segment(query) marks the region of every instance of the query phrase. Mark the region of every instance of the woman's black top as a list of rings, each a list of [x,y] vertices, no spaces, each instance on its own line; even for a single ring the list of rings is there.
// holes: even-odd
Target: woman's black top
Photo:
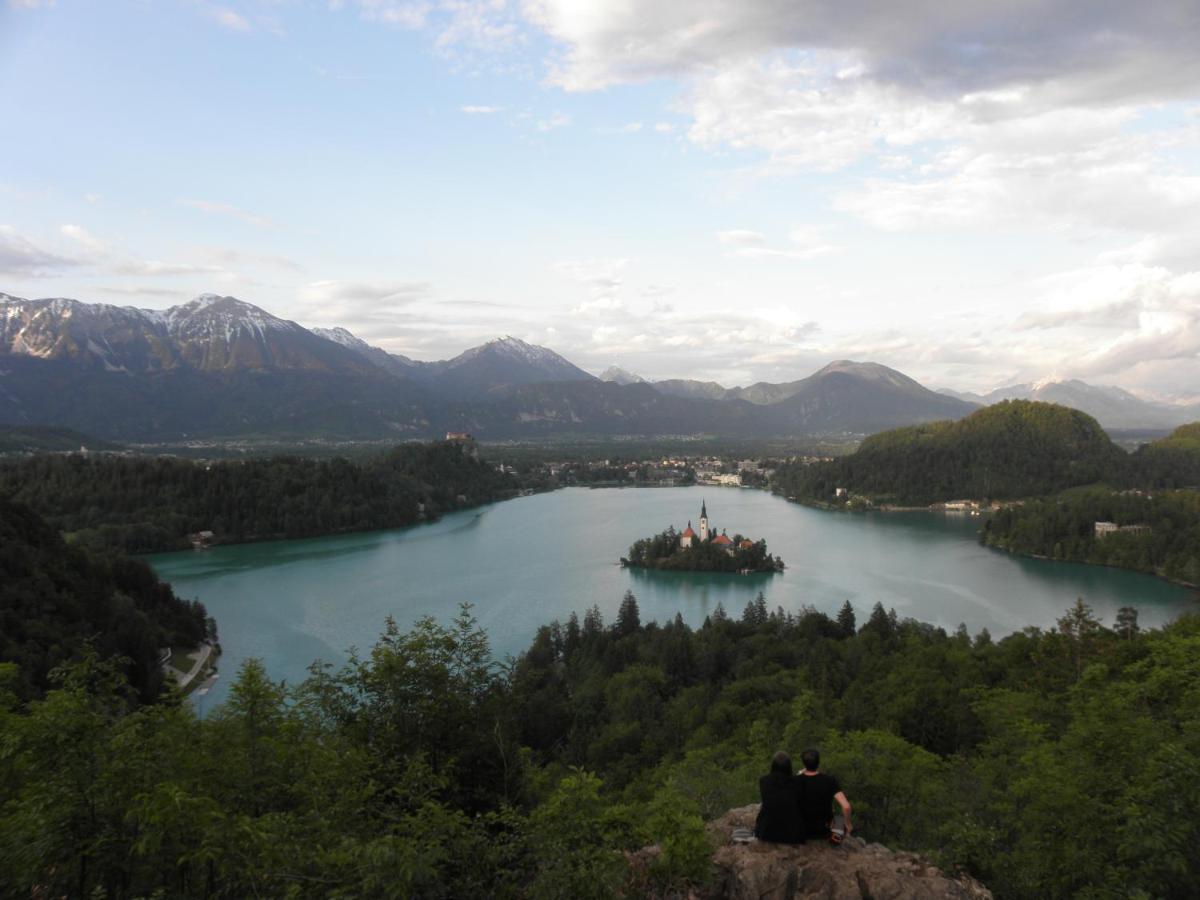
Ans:
[[[801,815],[798,779],[791,775],[774,772],[760,777],[761,807],[756,821],[755,836],[760,840],[781,843],[804,843],[804,829]]]

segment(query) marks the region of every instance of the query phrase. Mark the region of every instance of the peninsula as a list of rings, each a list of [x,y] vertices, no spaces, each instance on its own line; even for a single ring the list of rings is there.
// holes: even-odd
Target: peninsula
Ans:
[[[702,504],[697,532],[689,519],[686,530],[679,532],[672,526],[657,535],[636,541],[629,549],[629,555],[620,559],[623,566],[683,571],[726,572],[747,574],[753,572],[781,572],[784,568],[783,560],[769,554],[765,540],[753,540],[740,534],[730,538],[724,528],[719,533],[710,524],[705,503]]]

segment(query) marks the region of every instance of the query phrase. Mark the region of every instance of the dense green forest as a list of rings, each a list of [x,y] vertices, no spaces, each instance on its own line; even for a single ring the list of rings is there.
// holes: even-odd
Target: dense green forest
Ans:
[[[1102,483],[1125,488],[1156,489],[1200,487],[1200,423],[1182,426],[1165,438],[1142,446],[1130,455],[1118,448],[1090,415],[1065,407],[1039,402],[1013,400],[986,407],[956,422],[937,422],[883,432],[867,438],[855,453],[815,464],[792,462],[779,466],[772,481],[772,490],[791,498],[818,503],[849,502],[855,496],[878,504],[923,505],[956,499],[1005,500],[1042,496],[1081,486]],[[839,499],[836,488],[845,488],[846,496]]]
[[[5,687],[21,700],[41,696],[50,685],[49,672],[79,656],[87,643],[103,658],[122,657],[121,672],[140,702],[152,701],[162,691],[164,675],[157,659],[162,647],[194,646],[214,634],[201,603],[178,599],[168,585],[159,581],[150,566],[119,554],[97,554],[66,544],[57,531],[28,508],[0,498],[0,661],[18,664],[16,678]]]
[[[406,633],[389,623],[377,646],[340,669],[315,664],[308,680],[285,688],[252,660],[238,673],[227,703],[202,720],[173,694],[150,706],[132,703],[124,674],[91,655],[61,671],[46,698],[23,702],[11,694],[16,666],[0,666],[0,893],[7,896],[580,897],[675,895],[706,879],[711,852],[701,822],[756,797],[756,782],[775,750],[816,746],[854,804],[856,831],[868,839],[930,854],[945,867],[963,866],[1004,897],[1189,896],[1200,857],[1200,617],[1187,617],[1161,630],[1139,631],[1134,610],[1123,610],[1117,629],[1105,628],[1081,600],[1049,632],[1031,628],[998,641],[898,619],[877,606],[860,628],[848,604],[835,619],[813,610],[770,612],[760,598],[734,619],[719,610],[700,627],[642,622],[631,594],[609,626],[594,606],[581,618],[544,626],[519,661],[497,665],[467,608],[450,624],[423,619]],[[665,850],[651,869],[631,870],[621,852],[654,842]]]
[[[1200,586],[1200,492],[1187,490],[1144,493],[1139,491],[1116,492],[1104,489],[1083,489],[1007,507],[992,513],[980,534],[983,543],[1013,552],[1135,569]],[[1094,524],[1101,521],[1123,526],[1146,526],[1146,530],[1137,529],[1095,536]]]
[[[1169,437],[1140,446],[1132,456],[1132,474],[1126,481],[1130,485],[1147,489],[1165,489],[1185,487],[1200,488],[1200,422],[1178,427]]]
[[[1007,499],[1043,495],[1071,487],[1108,480],[1124,481],[1128,456],[1114,445],[1096,421],[1084,413],[1061,406],[1031,401],[1006,401],[979,410],[958,421],[936,422],[892,430],[868,437],[854,454],[815,464],[789,463],[776,470],[772,489],[788,497],[815,502],[835,502],[837,487],[870,498],[873,502],[905,505],[924,504],[960,498]]]
[[[740,572],[746,570],[757,572],[775,572],[784,570],[783,561],[769,553],[764,539],[742,546],[744,536],[736,534],[728,550],[711,540],[701,541],[697,536],[687,548],[680,548],[680,535],[672,527],[656,535],[638,540],[630,547],[628,557],[622,560],[623,564],[636,567],[681,571],[716,572]]]
[[[234,542],[275,538],[294,538],[408,525],[450,510],[514,495],[519,483],[478,458],[470,444],[439,442],[430,444],[406,444],[362,461],[286,457],[205,463],[173,458],[136,458],[74,455],[34,457],[0,465],[0,494],[28,504],[79,543],[135,553],[187,548],[189,533],[212,530],[218,541]]]

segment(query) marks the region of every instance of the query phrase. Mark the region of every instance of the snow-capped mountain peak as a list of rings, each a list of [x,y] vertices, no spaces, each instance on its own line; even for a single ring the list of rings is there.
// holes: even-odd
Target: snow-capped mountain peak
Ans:
[[[168,327],[174,330],[184,330],[194,323],[204,322],[206,327],[216,324],[232,328],[243,327],[258,330],[269,328],[292,331],[300,327],[293,323],[279,318],[254,305],[230,296],[221,296],[213,294],[202,294],[187,303],[165,310]]]
[[[323,328],[315,327],[310,329],[313,333],[346,347],[353,349],[368,346],[365,342],[343,327],[338,326],[331,328]]]
[[[509,334],[487,343],[484,347],[514,359],[532,363],[540,363],[548,361],[558,361],[563,359],[560,355],[549,349],[528,343]]]
[[[624,385],[646,383],[646,379],[641,376],[626,370],[616,365],[611,365],[598,376],[603,381]]]

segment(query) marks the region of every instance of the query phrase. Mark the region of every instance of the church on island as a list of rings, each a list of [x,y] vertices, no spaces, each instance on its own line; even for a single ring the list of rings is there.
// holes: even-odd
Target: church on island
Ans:
[[[698,534],[693,528],[689,518],[687,527],[680,536],[679,549],[690,549],[696,541],[703,543],[710,540],[710,534],[715,534],[715,528],[711,527],[706,509],[706,503],[702,501]],[[712,537],[711,541],[713,545],[722,549],[731,555],[735,552],[734,541],[728,537],[723,528],[721,533]],[[743,539],[736,549],[746,550],[753,547],[754,542],[749,539]]]
[[[783,561],[769,553],[765,540],[752,540],[737,533],[732,539],[723,528],[718,532],[709,519],[706,504],[702,503],[697,531],[689,520],[687,527],[681,534],[673,525],[659,534],[637,540],[630,547],[628,556],[620,558],[620,564],[629,567],[704,572],[725,572],[747,574],[758,572],[782,572],[784,567]]]

